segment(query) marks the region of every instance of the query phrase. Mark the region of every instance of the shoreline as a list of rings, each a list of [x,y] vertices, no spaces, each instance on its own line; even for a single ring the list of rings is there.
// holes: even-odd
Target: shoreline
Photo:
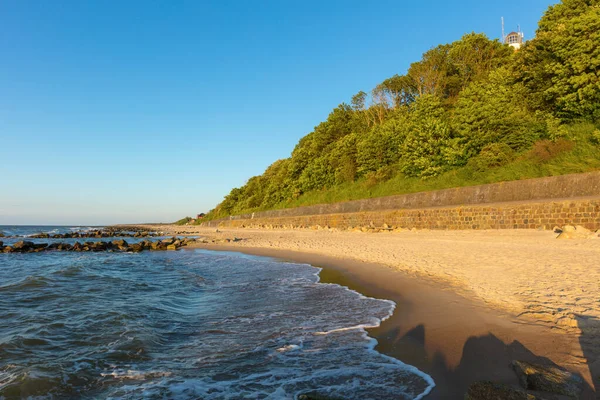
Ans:
[[[321,281],[342,284],[366,296],[394,300],[397,305],[395,313],[378,328],[368,332],[379,341],[377,350],[418,368],[433,377],[437,385],[428,399],[463,398],[468,384],[475,381],[488,380],[516,385],[517,379],[510,365],[513,359],[563,367],[584,379],[583,399],[596,399],[594,388],[600,387],[600,284],[600,240],[556,240],[556,235],[548,231],[514,230],[500,231],[411,231],[388,233],[343,232],[330,230],[238,229],[219,229],[194,226],[144,226],[171,234],[178,232],[205,237],[207,243],[197,246],[206,249],[233,251],[310,264],[322,268]]]
[[[368,334],[379,342],[374,349],[415,367],[432,377],[436,385],[426,399],[446,399],[463,398],[469,385],[476,381],[488,380],[518,386],[518,379],[511,366],[513,359],[545,364],[564,365],[569,358],[570,349],[576,351],[578,344],[577,337],[553,333],[550,328],[517,320],[514,316],[494,309],[485,304],[459,295],[435,282],[428,282],[401,273],[383,265],[292,251],[230,245],[195,245],[186,250],[198,249],[233,252],[272,258],[285,262],[310,264],[321,269],[319,282],[339,284],[369,297],[391,300],[396,303],[395,313],[377,328],[367,329]],[[582,398],[595,399],[594,391],[587,387]],[[568,368],[581,373],[577,368]]]

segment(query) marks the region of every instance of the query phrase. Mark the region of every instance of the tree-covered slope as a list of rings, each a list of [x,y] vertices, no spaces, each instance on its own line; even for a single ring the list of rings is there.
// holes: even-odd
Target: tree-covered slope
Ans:
[[[369,92],[360,92],[333,110],[327,119],[299,141],[289,158],[276,161],[261,175],[250,178],[244,186],[234,189],[207,217],[214,218],[254,211],[377,196],[600,169],[600,0],[564,0],[548,9],[540,22],[536,37],[525,44],[519,51],[481,34],[469,33],[456,42],[437,46],[426,52],[421,60],[412,64],[405,75],[397,75],[385,80]]]

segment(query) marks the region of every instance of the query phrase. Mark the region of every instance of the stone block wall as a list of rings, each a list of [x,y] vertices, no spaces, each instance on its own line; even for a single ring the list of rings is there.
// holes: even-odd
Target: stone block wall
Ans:
[[[490,184],[368,199],[260,212],[230,217],[226,219],[207,222],[201,225],[208,226],[250,227],[265,226],[308,227],[317,226],[348,229],[354,227],[371,226],[381,227],[385,224],[396,227],[424,229],[536,229],[541,228],[552,229],[554,225],[577,224],[592,229],[600,229],[600,170],[588,173],[574,174]]]
[[[502,203],[490,205],[473,205],[454,207],[446,207],[342,213],[293,216],[249,218],[215,221],[215,225],[222,227],[273,228],[291,228],[328,227],[342,229],[350,229],[360,227],[380,228],[387,226],[391,228],[459,230],[463,229],[551,229],[555,226],[562,226],[566,224],[580,225],[593,230],[600,229],[600,199],[589,199],[524,203],[522,202]]]
[[[285,209],[264,211],[231,217],[235,219],[285,217],[295,216],[325,214],[352,213],[367,211],[374,211],[404,209],[411,209],[497,203],[521,201],[531,202],[541,200],[574,198],[579,197],[596,196],[600,198],[600,170],[588,173],[573,174],[472,186],[375,198]]]

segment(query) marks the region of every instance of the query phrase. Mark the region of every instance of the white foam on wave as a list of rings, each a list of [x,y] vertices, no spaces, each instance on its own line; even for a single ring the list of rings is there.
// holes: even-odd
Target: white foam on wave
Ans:
[[[109,373],[99,373],[103,377],[112,377],[121,380],[140,380],[153,379],[163,377],[168,377],[172,375],[172,373],[167,371],[148,371],[126,370],[116,370]]]
[[[307,304],[308,320],[304,320],[300,326],[294,326],[296,336],[285,335],[285,342],[271,348],[270,368],[252,373],[239,375],[234,379],[218,381],[208,378],[190,379],[173,381],[163,380],[144,386],[144,396],[152,397],[168,386],[170,398],[237,399],[246,397],[279,400],[295,398],[303,394],[317,394],[336,398],[387,399],[423,399],[435,386],[433,379],[417,368],[375,350],[378,343],[376,339],[368,336],[367,329],[380,327],[381,323],[391,317],[396,308],[396,303],[390,300],[368,297],[344,286],[319,282],[322,269],[306,264],[294,264],[299,267],[310,267],[312,278],[283,274],[280,287],[274,289],[278,294],[290,290],[295,294],[294,285],[305,286],[309,282],[317,284],[316,288],[327,286],[338,291],[331,297],[319,290],[313,294],[327,296],[322,299],[330,305],[342,306],[328,318],[329,311],[321,309],[313,311],[323,313],[314,321],[310,320],[311,305]],[[272,312],[258,312],[252,316],[240,315],[223,318],[223,324],[236,323],[263,334],[262,328],[280,320],[286,313]],[[243,283],[229,282],[224,286],[241,292],[246,289]],[[358,324],[343,325],[347,319],[367,318]],[[264,343],[252,351],[268,350],[271,344]],[[242,255],[244,259],[252,259],[264,262],[265,258]],[[313,329],[323,324],[334,324],[325,330]],[[344,305],[353,306],[358,315],[352,316],[352,309],[346,309]],[[249,284],[253,290],[258,288],[258,283],[252,280]],[[343,291],[352,295],[348,298],[340,295]],[[233,254],[220,252],[205,252],[215,254]],[[350,302],[336,304],[331,301]],[[287,311],[289,305],[281,304]],[[369,317],[369,312],[379,315]],[[360,306],[364,302],[372,303]]]
[[[282,353],[284,352],[293,351],[301,349],[301,346],[299,345],[292,344],[290,345],[286,345],[281,347],[277,349],[277,351]]]
[[[105,228],[103,227],[88,227],[76,226],[74,227],[70,227],[69,229],[74,232],[81,232],[83,233],[97,230],[101,230]]]
[[[360,331],[363,338],[369,342],[368,351],[376,354],[387,359],[387,360],[404,368],[425,380],[429,385],[426,390],[413,399],[418,400],[423,398],[431,392],[435,386],[433,378],[416,367],[406,364],[399,360],[390,356],[377,352],[375,349],[378,343],[377,339],[368,336],[366,329],[371,329],[380,327],[381,323],[391,318],[396,309],[397,305],[394,301],[387,299],[378,299],[364,295],[347,287],[337,284],[328,284],[340,287],[359,296],[359,298],[366,300],[377,300],[387,302],[390,306],[388,315],[380,319],[375,318],[376,322],[369,324],[363,324],[335,329],[323,332],[315,332],[315,335],[329,335],[333,333],[356,330]],[[321,284],[326,284],[320,282],[320,273],[323,269],[312,266],[318,270],[315,274],[318,277],[317,282]]]

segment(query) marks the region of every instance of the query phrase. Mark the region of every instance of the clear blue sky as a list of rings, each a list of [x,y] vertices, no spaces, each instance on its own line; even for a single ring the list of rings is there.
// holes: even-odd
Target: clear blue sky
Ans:
[[[552,0],[525,0],[510,8],[507,2],[430,0],[421,2],[345,0],[259,1],[55,1],[1,0],[0,5],[0,224],[104,224],[122,222],[171,221],[213,208],[231,188],[242,185],[250,177],[261,173],[274,160],[288,156],[298,140],[329,115],[330,110],[360,90],[368,90],[387,77],[403,72],[429,48],[458,39],[466,32],[483,32],[497,39],[501,34],[500,16],[505,17],[508,32],[520,24],[527,37],[532,38],[539,19]]]

